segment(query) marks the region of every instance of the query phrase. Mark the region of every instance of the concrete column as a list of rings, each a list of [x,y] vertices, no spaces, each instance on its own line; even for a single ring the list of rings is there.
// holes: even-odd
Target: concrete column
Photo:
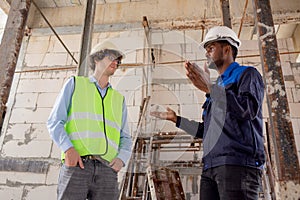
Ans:
[[[222,19],[223,25],[228,27],[231,28],[232,28],[231,21],[230,13],[230,9],[229,0],[220,0],[222,12]]]
[[[95,0],[87,0],[86,11],[84,25],[84,27],[82,35],[80,57],[78,72],[78,75],[83,76],[87,76],[89,71],[88,62],[88,56],[91,50],[92,38],[94,23],[95,14],[96,4],[97,1]]]
[[[286,93],[278,48],[270,4],[270,0],[253,0],[254,10],[256,16],[259,46],[264,74],[267,88],[267,99],[269,111],[270,126],[269,129],[270,137],[274,147],[274,152],[270,152],[272,156],[272,160],[273,168],[275,168],[278,183],[280,187],[280,197],[285,200],[287,194],[290,198],[294,195],[299,196],[299,194],[293,194],[293,192],[298,191],[293,187],[297,187],[299,192],[300,171],[292,125],[290,118],[290,113]]]
[[[22,41],[24,35],[24,31],[31,2],[31,0],[25,0],[21,1],[17,0],[11,1],[11,7],[9,12],[8,17],[3,36],[1,45],[0,46],[0,107],[0,129],[1,129],[6,110],[6,105],[9,95],[12,83],[17,61]]]

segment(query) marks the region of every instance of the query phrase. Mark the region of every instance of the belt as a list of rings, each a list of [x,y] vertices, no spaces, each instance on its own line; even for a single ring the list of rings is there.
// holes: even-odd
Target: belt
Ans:
[[[98,155],[84,155],[86,156],[81,156],[82,161],[85,162],[89,160],[99,161],[100,162],[104,164],[109,165],[109,162],[106,160],[105,160]]]

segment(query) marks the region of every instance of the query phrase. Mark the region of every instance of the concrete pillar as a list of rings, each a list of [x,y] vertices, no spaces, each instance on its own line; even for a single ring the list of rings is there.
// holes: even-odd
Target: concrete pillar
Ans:
[[[1,129],[6,110],[6,105],[9,95],[12,83],[16,65],[23,37],[28,14],[31,3],[31,0],[25,0],[21,1],[17,0],[11,1],[11,7],[9,12],[8,17],[3,36],[1,45],[0,46],[0,107],[0,129]]]
[[[273,168],[275,168],[276,176],[280,189],[278,198],[286,199],[287,194],[289,198],[294,196],[299,198],[299,194],[295,194],[295,191],[299,191],[300,173],[299,165],[292,126],[290,118],[290,114],[286,92],[284,83],[284,79],[281,66],[276,37],[270,4],[270,0],[253,0],[254,10],[256,16],[259,46],[263,68],[267,89],[267,96],[266,96],[268,104],[270,125],[269,130],[271,141],[273,142],[274,152],[270,152],[272,160]]]
[[[222,19],[223,25],[228,27],[231,28],[232,28],[231,22],[230,11],[229,0],[220,0],[222,12],[221,11],[222,15]]]
[[[87,0],[86,11],[85,16],[84,27],[82,35],[80,57],[78,72],[78,75],[83,76],[87,76],[89,71],[88,62],[88,56],[91,50],[92,38],[94,22],[96,5],[97,0]]]

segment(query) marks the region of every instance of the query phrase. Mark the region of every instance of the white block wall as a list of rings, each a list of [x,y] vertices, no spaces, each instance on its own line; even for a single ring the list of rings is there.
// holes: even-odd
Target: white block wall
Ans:
[[[60,150],[52,141],[46,127],[46,122],[57,96],[67,79],[76,74],[74,69],[68,70],[46,71],[43,69],[49,69],[57,67],[76,67],[75,63],[67,53],[55,36],[33,35],[27,38],[24,38],[22,55],[19,59],[23,59],[16,71],[38,69],[42,69],[44,71],[36,72],[16,73],[8,105],[8,109],[3,130],[0,141],[1,149],[0,153],[2,157],[20,159],[29,159],[33,161],[48,161],[51,165],[46,173],[36,173],[18,172],[10,171],[11,172],[2,171],[0,181],[0,193],[1,199],[47,199],[51,200],[56,199],[56,190],[60,161]],[[142,73],[140,68],[132,68],[124,70],[120,69],[110,81],[114,87],[118,90],[125,96],[128,107],[128,114],[129,126],[131,131],[135,130],[138,121],[139,107],[142,101],[141,86]],[[140,31],[119,34],[115,33],[95,33],[93,41],[93,46],[111,36],[118,37],[122,37],[123,42],[120,46],[128,53],[125,62],[136,63],[138,58],[135,54],[142,55],[137,51],[130,51],[129,45],[134,41],[137,49],[143,48],[144,37],[143,39],[144,30]],[[79,54],[81,35],[61,35],[60,37],[77,60]]]
[[[56,199],[56,187],[59,169],[59,161],[60,151],[50,138],[45,124],[58,93],[67,79],[75,74],[75,70],[61,70],[57,71],[48,71],[21,73],[15,74],[14,87],[11,91],[8,110],[0,142],[1,148],[0,153],[2,157],[13,158],[26,158],[32,160],[49,160],[50,166],[46,174],[18,172],[0,172],[0,197],[6,199]],[[148,93],[151,97],[148,111],[155,109],[163,110],[168,106],[174,109],[178,114],[194,120],[201,120],[201,106],[205,99],[204,94],[187,81],[183,64],[158,64],[171,61],[197,60],[198,65],[203,65],[204,52],[198,49],[199,31],[190,31],[176,32],[154,31],[151,36],[155,51],[156,65],[149,70],[144,66],[119,69],[110,80],[113,86],[125,96],[128,109],[128,116],[130,128],[132,134],[136,131],[141,103],[146,94],[147,80],[152,84]],[[39,68],[68,67],[75,67],[75,63],[62,47],[58,40],[53,36],[34,35],[25,39],[23,45],[25,47],[23,60],[18,70],[25,70]],[[300,110],[300,72],[299,67],[290,65],[296,60],[294,55],[281,55],[284,76],[294,77],[285,82],[297,148],[300,157],[300,116],[298,110]],[[145,45],[144,29],[119,33],[94,33],[93,45],[107,38],[113,37],[122,38],[121,47],[126,53],[126,63],[139,63],[148,62],[147,56],[142,49]],[[155,132],[160,131],[177,131],[173,123],[152,119],[148,114],[147,131]],[[77,35],[62,35],[61,37],[77,60],[78,60],[81,36]],[[257,41],[244,41],[239,55],[260,54],[257,50]],[[237,59],[241,64],[255,66],[261,72],[260,58],[256,57]],[[280,51],[293,51],[292,40],[278,40]],[[264,104],[264,118],[268,117],[266,106]],[[212,71],[212,79],[216,78],[217,74]],[[197,195],[193,195],[192,199],[197,199]],[[145,79],[145,74],[151,78]]]
[[[0,44],[1,42],[4,31],[5,26],[7,18],[7,16],[0,7]]]

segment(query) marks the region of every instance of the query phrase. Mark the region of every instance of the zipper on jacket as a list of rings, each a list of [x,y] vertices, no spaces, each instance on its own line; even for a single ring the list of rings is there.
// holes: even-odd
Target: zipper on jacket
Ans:
[[[105,94],[102,98],[102,96],[96,84],[97,83],[94,83],[99,95],[100,95],[100,96],[102,100],[102,109],[103,115],[102,113],[103,117],[103,124],[104,132],[106,143],[105,151],[102,155],[101,153],[100,156],[103,156],[107,154],[108,148],[108,140],[106,130],[105,115],[104,103],[104,99],[109,90],[109,89],[108,87]]]

